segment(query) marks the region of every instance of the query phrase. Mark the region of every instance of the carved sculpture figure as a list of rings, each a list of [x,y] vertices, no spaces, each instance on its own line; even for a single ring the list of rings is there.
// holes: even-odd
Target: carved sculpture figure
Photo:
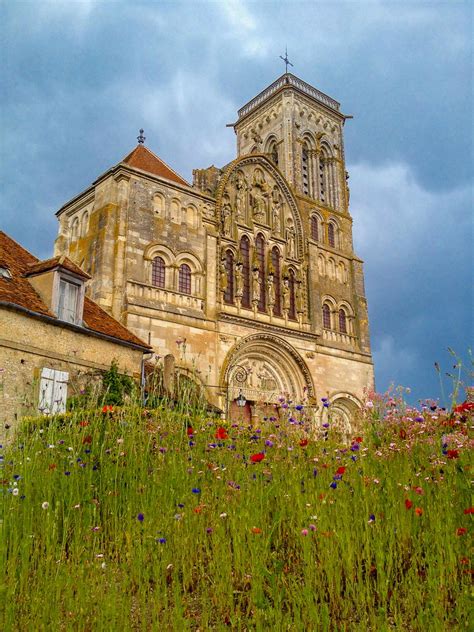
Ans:
[[[232,221],[232,211],[231,206],[228,201],[222,208],[222,227],[224,236],[228,237],[231,235]]]
[[[303,284],[300,279],[296,284],[295,293],[295,297],[296,309],[297,313],[304,313],[304,297]]]
[[[236,220],[241,221],[245,219],[245,198],[247,186],[244,176],[240,172],[237,177],[236,188],[235,208]]]
[[[272,194],[272,220],[273,232],[278,235],[281,231],[281,202],[280,195],[278,191],[277,187],[274,187]]]
[[[270,313],[272,313],[272,309],[275,303],[275,296],[274,279],[272,274],[271,273],[268,277],[267,281],[268,303],[268,304],[270,308]]]
[[[221,260],[219,271],[220,271],[219,279],[220,279],[219,283],[221,292],[224,293],[227,289],[227,272],[226,265],[224,260]]]
[[[282,301],[283,311],[288,312],[290,308],[290,294],[289,281],[288,279],[284,279],[282,287]]]
[[[290,223],[289,223],[286,230],[287,253],[287,257],[294,258],[296,254],[295,246],[295,242],[296,236],[294,226]]]
[[[252,303],[257,304],[260,298],[260,292],[261,282],[259,273],[259,269],[254,269],[252,273]]]
[[[241,298],[243,295],[243,278],[242,269],[243,265],[242,262],[237,262],[235,268],[235,293],[237,298]]]

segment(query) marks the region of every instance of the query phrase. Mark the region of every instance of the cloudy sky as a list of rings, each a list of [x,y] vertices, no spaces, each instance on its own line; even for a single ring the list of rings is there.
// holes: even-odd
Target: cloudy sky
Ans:
[[[446,350],[450,347],[467,362],[473,335],[472,185],[473,165],[473,14],[471,2],[399,0],[247,2],[240,0],[165,2],[95,0],[0,1],[1,69],[1,154],[0,227],[41,258],[51,256],[56,230],[55,210],[134,148],[139,128],[144,127],[148,146],[190,181],[193,168],[227,164],[235,155],[235,135],[225,124],[236,121],[236,110],[285,71],[279,56],[287,45],[293,73],[340,101],[344,113],[355,115],[346,125],[346,144],[356,253],[364,259],[378,391],[385,391],[391,383],[412,387],[411,399],[443,397],[434,364],[436,360],[450,374],[456,361]],[[447,377],[446,399],[452,390]]]

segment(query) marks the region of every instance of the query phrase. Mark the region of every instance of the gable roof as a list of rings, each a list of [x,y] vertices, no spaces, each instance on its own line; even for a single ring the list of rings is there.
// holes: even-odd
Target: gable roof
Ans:
[[[186,186],[190,186],[190,184],[186,181],[157,156],[142,144],[139,144],[136,148],[125,157],[121,162],[154,175],[159,176]]]
[[[86,279],[90,277],[75,264],[66,257],[57,257],[43,261],[39,260],[2,231],[0,231],[0,265],[5,267],[11,272],[11,278],[4,278],[0,275],[0,303],[18,307],[40,316],[56,320],[58,325],[70,327],[81,330],[86,334],[90,332],[113,338],[119,343],[125,343],[140,347],[144,351],[151,347],[141,340],[106,312],[87,296],[84,298],[83,327],[70,324],[59,319],[48,307],[29,281],[29,276],[52,269],[62,267]]]
[[[25,276],[31,276],[58,268],[63,268],[76,275],[86,280],[90,279],[92,277],[84,271],[67,257],[63,255],[64,256],[59,256],[46,260],[36,262],[38,263],[29,264],[25,273]]]

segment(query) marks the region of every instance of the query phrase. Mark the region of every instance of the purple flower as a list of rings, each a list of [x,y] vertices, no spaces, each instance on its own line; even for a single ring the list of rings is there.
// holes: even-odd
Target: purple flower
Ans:
[[[137,516],[137,518],[139,522],[143,522],[145,517],[143,513],[139,513]]]
[[[211,534],[213,531],[213,529],[211,528],[207,528],[206,531],[206,533]]]
[[[369,519],[369,523],[375,522],[375,516],[374,514],[370,514]]]
[[[350,449],[352,450],[350,451],[358,451],[360,448],[358,443],[353,443],[355,444],[352,444]]]
[[[201,493],[201,489],[199,488],[193,488],[192,491],[192,493],[196,494],[200,494]]]
[[[63,473],[67,476],[70,476],[71,472],[70,471],[66,471]]]
[[[303,406],[301,405],[297,405],[295,408],[296,410],[301,411],[303,408]]]
[[[157,541],[161,544],[165,544],[166,542],[166,538],[162,537],[160,538],[158,538]]]
[[[331,488],[335,489],[337,488],[337,484],[334,480],[330,485]]]
[[[271,440],[267,439],[265,442],[265,445],[269,447],[273,447],[274,444],[273,443]]]
[[[313,477],[316,477],[318,473],[318,471],[315,467],[313,470]]]
[[[325,423],[321,425],[323,426],[321,427],[325,428],[329,428],[329,423]]]
[[[324,402],[323,406],[327,408],[329,407],[329,402]]]

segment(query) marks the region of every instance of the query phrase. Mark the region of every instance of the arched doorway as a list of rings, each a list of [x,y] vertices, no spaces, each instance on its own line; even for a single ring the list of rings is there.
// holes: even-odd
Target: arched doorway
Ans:
[[[262,417],[278,417],[282,398],[299,403],[304,403],[314,396],[314,387],[310,373],[304,361],[295,349],[283,339],[269,334],[254,334],[239,341],[229,352],[222,367],[220,383],[224,398],[222,406],[229,418],[246,422]],[[236,406],[239,395],[246,401],[244,406]]]

